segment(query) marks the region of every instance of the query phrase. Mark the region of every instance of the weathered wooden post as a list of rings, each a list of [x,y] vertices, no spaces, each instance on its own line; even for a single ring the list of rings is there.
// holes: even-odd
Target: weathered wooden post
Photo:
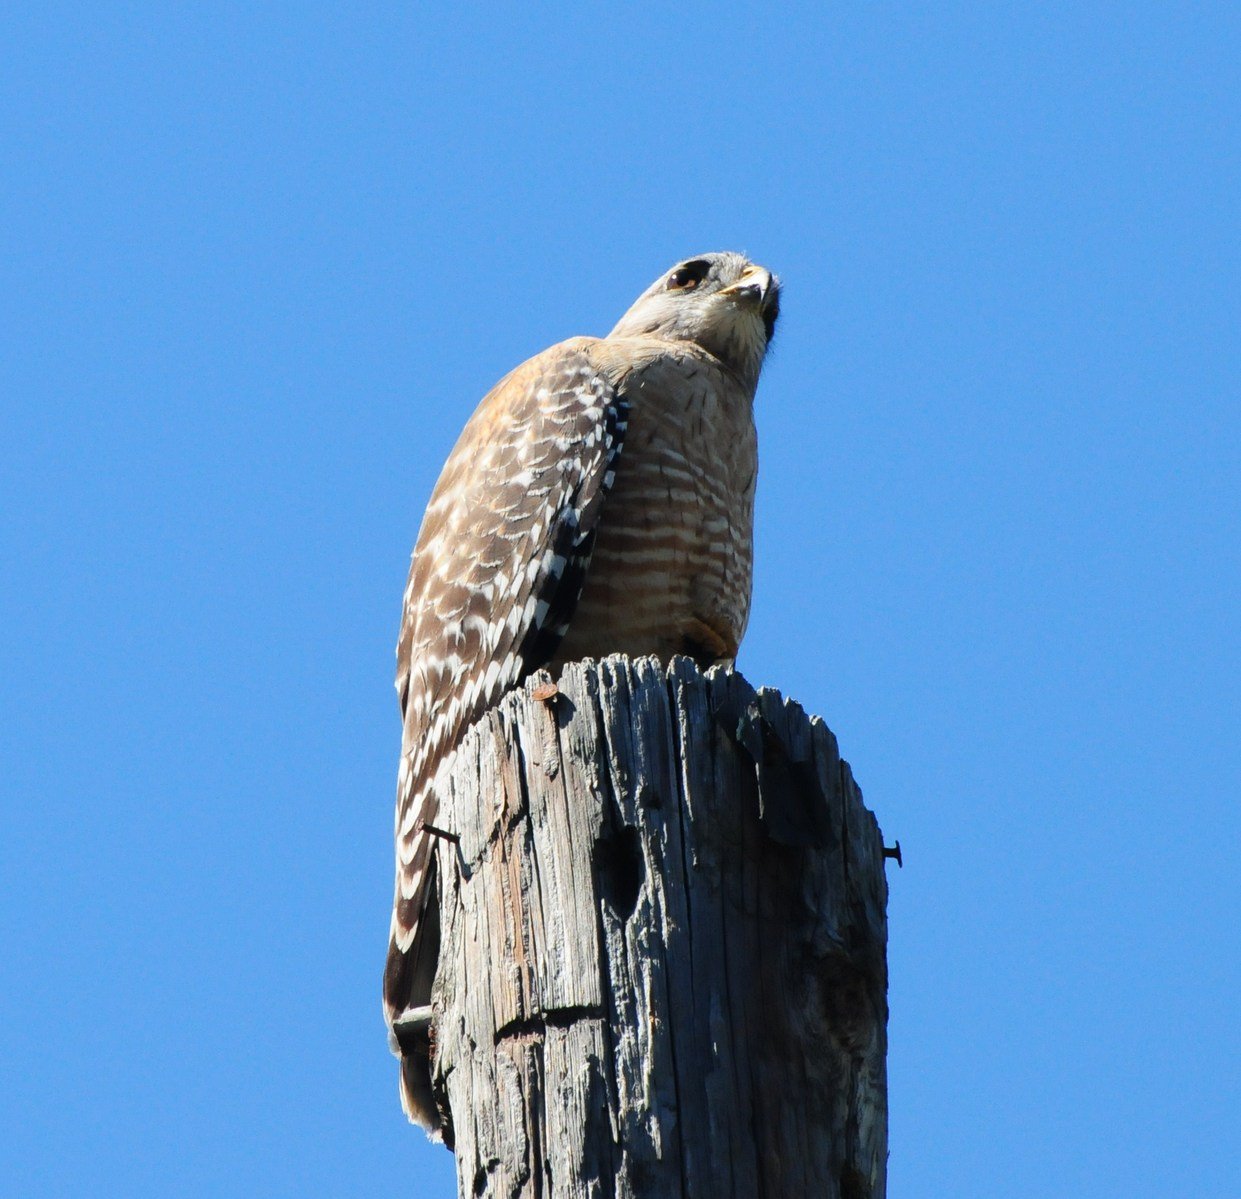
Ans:
[[[510,696],[469,734],[442,784],[439,824],[459,837],[438,842],[443,946],[432,1008],[433,1081],[457,1158],[459,1196],[731,1199],[884,1196],[886,1164],[886,893],[882,839],[825,724],[770,691],[755,692],[740,676],[676,661],[667,672],[653,660],[610,659],[568,667],[556,688],[543,675]]]

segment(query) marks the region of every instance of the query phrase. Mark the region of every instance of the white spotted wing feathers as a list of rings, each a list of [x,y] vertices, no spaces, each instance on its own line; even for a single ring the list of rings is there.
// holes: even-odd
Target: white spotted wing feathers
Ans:
[[[406,588],[398,649],[397,684],[404,724],[397,802],[397,884],[383,996],[390,1024],[409,1009],[428,1003],[438,945],[438,919],[433,909],[431,836],[422,827],[435,821],[434,775],[470,726],[509,689],[551,659],[572,616],[589,563],[601,506],[612,482],[626,427],[627,407],[592,360],[593,340],[582,338],[557,345],[512,372],[485,397],[467,425],[441,473],[421,526]],[[409,1053],[402,1088],[408,1114],[430,1127],[436,1120]]]

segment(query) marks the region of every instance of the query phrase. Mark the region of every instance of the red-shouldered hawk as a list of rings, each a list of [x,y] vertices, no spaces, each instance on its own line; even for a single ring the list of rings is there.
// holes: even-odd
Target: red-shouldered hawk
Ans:
[[[681,262],[644,292],[605,339],[577,337],[547,349],[509,374],[484,398],[464,429],[438,480],[420,530],[407,583],[398,649],[397,687],[404,719],[396,814],[397,882],[383,997],[394,1051],[401,1058],[401,1099],[409,1118],[433,1131],[440,1121],[431,1096],[426,1033],[395,1030],[404,1015],[429,1003],[439,946],[438,898],[429,826],[436,818],[435,774],[469,727],[532,671],[589,656],[688,654],[704,665],[733,659],[746,626],[751,592],[753,503],[757,464],[752,398],[778,314],[780,285],[770,272],[735,253],[710,253]]]

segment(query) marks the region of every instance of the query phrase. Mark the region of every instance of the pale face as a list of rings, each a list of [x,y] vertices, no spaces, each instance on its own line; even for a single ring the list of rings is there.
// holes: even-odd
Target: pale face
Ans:
[[[779,281],[768,270],[733,252],[703,254],[677,264],[644,292],[612,330],[611,337],[647,336],[695,342],[724,362],[753,384],[772,336],[779,311]]]

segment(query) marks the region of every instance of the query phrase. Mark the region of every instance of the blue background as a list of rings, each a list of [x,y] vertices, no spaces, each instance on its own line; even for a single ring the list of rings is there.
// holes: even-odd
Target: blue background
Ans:
[[[1241,27],[1234,5],[1049,5],[681,6],[41,5],[0,17],[0,340],[3,693],[0,1166],[9,1195],[450,1195],[452,1159],[402,1122],[378,1004],[391,886],[391,813],[398,739],[392,655],[408,553],[437,471],[469,410],[494,379],[531,353],[570,334],[605,332],[639,291],[680,256],[740,248],[784,276],[784,318],[757,402],[761,452],[755,608],[740,667],[827,718],[907,867],[891,873],[891,1192],[894,1197],[1234,1196],[1241,1139],[1238,535],[1238,69]]]

